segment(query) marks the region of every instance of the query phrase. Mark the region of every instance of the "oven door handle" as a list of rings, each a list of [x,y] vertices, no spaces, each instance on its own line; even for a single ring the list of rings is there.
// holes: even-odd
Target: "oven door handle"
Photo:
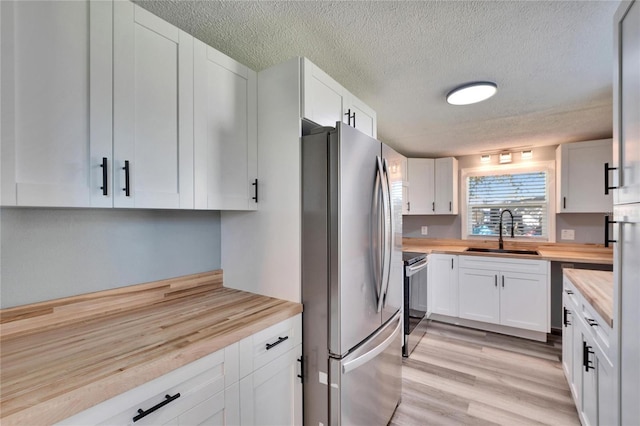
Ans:
[[[427,267],[428,263],[428,259],[426,257],[425,259],[413,265],[406,267],[408,277],[413,275],[418,272]]]

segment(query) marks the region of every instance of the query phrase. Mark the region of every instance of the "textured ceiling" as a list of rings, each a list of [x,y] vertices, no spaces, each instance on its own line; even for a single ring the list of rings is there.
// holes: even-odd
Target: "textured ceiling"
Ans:
[[[619,1],[225,1],[137,0],[138,4],[253,69],[259,71],[295,56],[305,56],[378,112],[378,137],[407,156],[434,156],[459,155],[612,137],[613,16]],[[445,102],[445,94],[457,85],[474,80],[491,80],[498,84],[498,94],[486,102],[467,106],[451,106]]]

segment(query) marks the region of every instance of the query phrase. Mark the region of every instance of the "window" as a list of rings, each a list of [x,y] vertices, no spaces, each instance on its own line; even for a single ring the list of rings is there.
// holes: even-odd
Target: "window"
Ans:
[[[553,175],[553,165],[538,165],[525,167],[492,169],[463,170],[463,236],[470,237],[497,237],[499,233],[499,224],[501,212],[507,208],[513,215],[514,227],[514,237],[524,239],[532,239],[553,240],[553,217],[551,213],[552,185],[550,181]],[[506,212],[503,216],[503,236],[509,236],[511,232],[511,216]]]

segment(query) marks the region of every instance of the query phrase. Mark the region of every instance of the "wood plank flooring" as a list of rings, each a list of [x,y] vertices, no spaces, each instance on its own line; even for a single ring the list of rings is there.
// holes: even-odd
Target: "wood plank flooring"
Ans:
[[[552,335],[549,342],[543,343],[440,323],[432,322],[427,333],[411,355],[403,364],[403,383],[402,400],[389,424],[393,426],[418,425],[563,425],[580,425],[579,418],[561,366],[561,338]]]

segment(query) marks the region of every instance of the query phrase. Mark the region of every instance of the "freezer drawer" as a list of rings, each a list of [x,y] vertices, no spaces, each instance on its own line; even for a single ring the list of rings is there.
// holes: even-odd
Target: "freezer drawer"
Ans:
[[[399,401],[401,392],[401,367],[402,363],[401,348],[402,329],[401,324],[401,310],[390,321],[352,353],[341,359],[331,358],[329,367],[331,380],[330,397],[330,417],[332,425],[387,425]]]

